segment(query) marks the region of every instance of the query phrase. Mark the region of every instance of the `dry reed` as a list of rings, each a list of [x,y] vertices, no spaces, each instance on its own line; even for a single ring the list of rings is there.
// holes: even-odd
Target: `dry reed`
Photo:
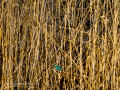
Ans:
[[[120,0],[0,0],[0,36],[0,86],[1,90],[62,90],[120,90]],[[54,72],[52,68],[54,64],[60,65],[63,71],[58,71]]]

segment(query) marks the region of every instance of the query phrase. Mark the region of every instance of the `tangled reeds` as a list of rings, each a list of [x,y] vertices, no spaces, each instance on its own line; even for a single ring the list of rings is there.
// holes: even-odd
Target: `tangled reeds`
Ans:
[[[2,0],[0,3],[0,39],[0,86],[1,90],[48,90],[120,90],[120,0]],[[52,68],[56,64],[61,67],[61,72],[60,70],[56,71]]]

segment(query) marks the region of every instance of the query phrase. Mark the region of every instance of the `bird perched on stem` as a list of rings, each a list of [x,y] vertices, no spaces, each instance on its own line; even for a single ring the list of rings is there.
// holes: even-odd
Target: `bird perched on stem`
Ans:
[[[62,71],[61,67],[60,66],[55,64],[54,67],[54,69]]]

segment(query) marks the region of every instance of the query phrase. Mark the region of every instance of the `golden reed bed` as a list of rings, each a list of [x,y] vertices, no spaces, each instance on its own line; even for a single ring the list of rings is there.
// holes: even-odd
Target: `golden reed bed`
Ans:
[[[0,89],[3,90],[119,90],[120,88],[120,0],[0,0],[0,62]],[[52,67],[56,64],[62,68],[57,71]]]

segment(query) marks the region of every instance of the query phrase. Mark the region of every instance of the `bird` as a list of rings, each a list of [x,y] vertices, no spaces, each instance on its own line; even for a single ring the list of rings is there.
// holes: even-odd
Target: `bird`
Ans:
[[[54,69],[62,71],[61,67],[60,66],[55,64],[54,67]]]

